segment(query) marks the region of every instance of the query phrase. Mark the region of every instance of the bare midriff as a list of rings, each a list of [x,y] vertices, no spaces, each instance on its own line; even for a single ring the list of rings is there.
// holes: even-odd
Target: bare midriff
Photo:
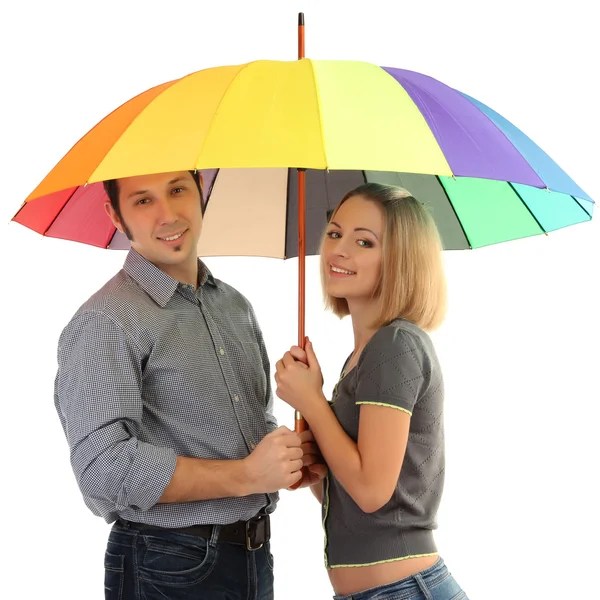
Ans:
[[[345,595],[357,593],[361,591],[389,584],[408,577],[426,569],[434,565],[438,559],[438,554],[397,560],[367,566],[335,567],[328,570],[329,578],[336,595]]]

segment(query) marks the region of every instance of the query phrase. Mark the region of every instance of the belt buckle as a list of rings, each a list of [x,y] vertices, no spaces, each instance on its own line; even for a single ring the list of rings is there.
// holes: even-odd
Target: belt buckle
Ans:
[[[269,521],[267,516],[263,515],[260,515],[255,519],[250,520],[245,523],[245,528],[246,548],[250,551],[255,551],[263,547],[264,542],[268,540],[268,525]],[[253,537],[255,540],[258,529],[261,525],[264,531],[264,541],[256,546],[253,545]]]

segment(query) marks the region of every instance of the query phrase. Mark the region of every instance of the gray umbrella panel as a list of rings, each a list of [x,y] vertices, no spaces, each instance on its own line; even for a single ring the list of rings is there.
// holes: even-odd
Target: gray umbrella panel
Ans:
[[[459,201],[455,207],[451,198],[462,185],[480,184],[483,180],[469,180],[465,178],[443,180],[435,175],[374,171],[306,170],[306,255],[318,254],[319,243],[330,214],[347,192],[366,182],[376,182],[401,186],[430,208],[440,233],[445,250],[461,250],[538,234],[591,219],[593,204],[564,194],[520,186],[505,182],[486,182],[497,185],[478,188],[471,200],[480,207],[475,213]],[[215,169],[202,171],[205,194],[205,220],[198,248],[198,256],[256,256],[286,259],[297,257],[298,251],[297,219],[298,215],[298,177],[296,169],[263,168],[259,169]],[[486,219],[492,223],[494,219],[503,219],[505,228],[494,239],[480,235]],[[125,237],[117,231],[109,247],[126,248],[130,245]],[[544,207],[560,207],[561,220],[547,218],[551,211],[539,211]],[[521,219],[521,227],[512,228],[511,214]]]
[[[205,222],[198,248],[199,256],[263,256],[288,259],[298,256],[298,178],[296,169],[224,169],[203,172],[206,200]],[[436,176],[373,171],[334,171],[306,170],[306,255],[318,254],[319,244],[330,214],[347,192],[367,182],[375,182],[396,185],[406,188],[415,197],[430,207],[439,229],[445,249],[464,249],[470,247],[459,221],[440,183]]]

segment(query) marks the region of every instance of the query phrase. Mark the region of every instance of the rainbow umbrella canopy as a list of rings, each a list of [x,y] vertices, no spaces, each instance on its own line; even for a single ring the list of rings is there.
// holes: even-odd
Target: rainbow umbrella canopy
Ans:
[[[109,114],[77,143],[28,197],[13,220],[46,236],[67,239],[108,248],[128,248],[128,241],[117,232],[102,208],[106,200],[101,181],[120,177],[188,169],[202,171],[205,186],[205,224],[199,250],[199,255],[253,255],[289,258],[298,254],[297,174],[306,178],[306,252],[315,253],[328,214],[346,191],[366,181],[400,184],[432,209],[446,249],[473,248],[539,234],[592,219],[593,201],[549,156],[510,122],[480,102],[428,76],[414,72],[353,61],[302,60],[291,62],[267,61],[205,69],[149,89]]]
[[[99,122],[62,159],[27,198],[13,220],[44,235],[109,248],[126,248],[129,244],[106,215],[103,205],[107,201],[101,181],[123,177],[186,170],[200,170],[204,180],[205,220],[198,248],[199,256],[250,255],[286,258],[298,256],[298,345],[304,346],[305,254],[314,254],[330,213],[345,192],[367,181],[400,184],[431,209],[446,249],[473,248],[543,233],[592,219],[593,200],[532,141],[500,115],[478,101],[427,76],[415,72],[354,61],[313,60],[304,58],[304,21],[299,14],[299,61],[264,61],[205,69],[149,89],[127,102]],[[295,413],[296,432],[307,427],[299,412]]]

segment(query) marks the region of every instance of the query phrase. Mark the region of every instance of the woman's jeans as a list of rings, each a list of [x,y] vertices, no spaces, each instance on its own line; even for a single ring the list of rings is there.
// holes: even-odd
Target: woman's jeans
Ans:
[[[345,596],[334,596],[334,600],[468,600],[467,596],[447,569],[442,559],[441,558],[431,567],[399,581]]]

